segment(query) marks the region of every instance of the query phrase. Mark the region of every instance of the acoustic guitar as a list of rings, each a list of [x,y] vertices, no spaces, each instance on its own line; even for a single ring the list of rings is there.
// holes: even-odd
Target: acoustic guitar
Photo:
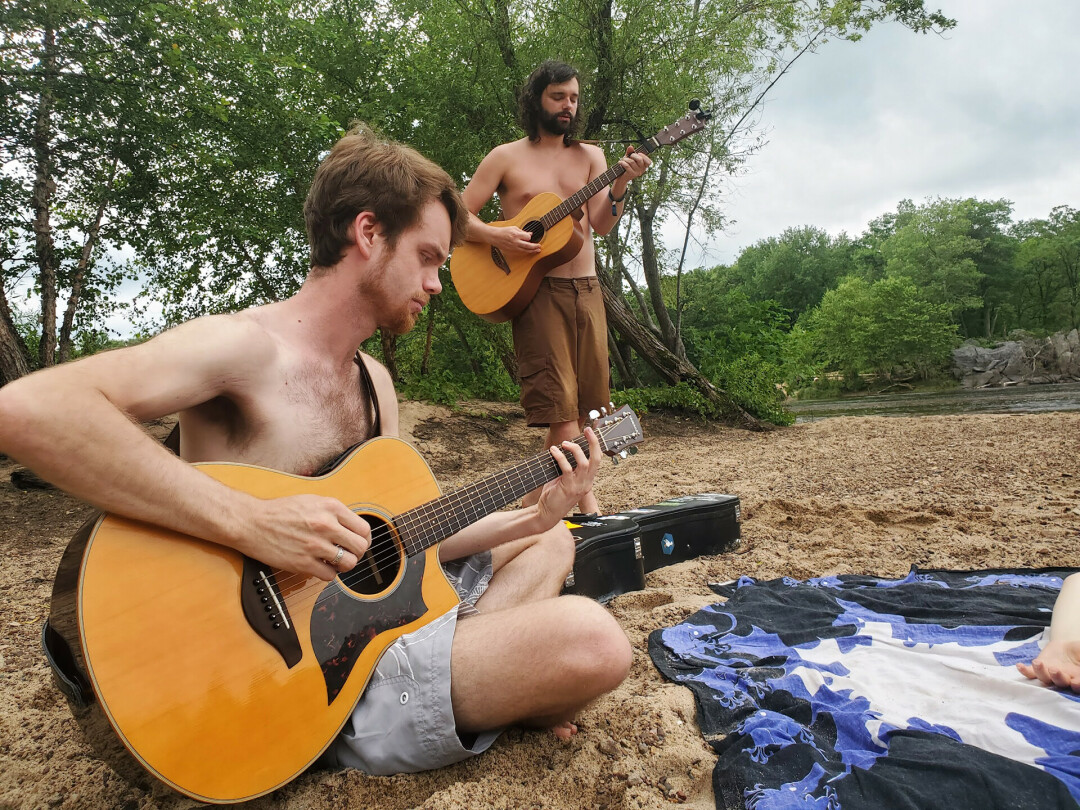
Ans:
[[[376,438],[351,451],[329,474],[307,478],[242,464],[198,464],[200,470],[223,483],[265,499],[306,492],[338,498],[372,525],[372,546],[354,569],[330,581],[276,570],[225,547],[107,513],[88,523],[67,547],[58,571],[44,641],[59,682],[86,734],[111,765],[123,776],[145,782],[145,771],[185,795],[204,802],[227,803],[252,799],[283,785],[310,767],[344,726],[383,652],[399,637],[420,628],[460,603],[438,560],[438,542],[560,475],[559,466],[548,452],[444,496],[425,462],[411,446],[395,438]],[[594,421],[603,453],[624,456],[643,438],[635,413],[624,408]],[[575,442],[589,453],[584,436]]]
[[[531,242],[540,244],[542,249],[537,254],[505,253],[494,246],[479,242],[465,242],[454,249],[450,259],[450,269],[456,290],[467,308],[485,320],[497,323],[512,319],[522,312],[532,299],[547,272],[566,263],[575,256],[583,244],[584,236],[574,219],[581,206],[626,171],[617,163],[566,200],[553,193],[542,193],[533,197],[513,219],[488,223],[497,227],[516,227],[531,233]],[[672,145],[703,128],[710,115],[695,99],[690,105],[692,111],[642,143],[635,151],[647,154],[662,145]]]

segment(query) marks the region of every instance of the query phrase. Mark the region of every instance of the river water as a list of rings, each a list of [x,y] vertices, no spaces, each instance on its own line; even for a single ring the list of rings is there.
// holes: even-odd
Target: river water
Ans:
[[[806,422],[836,416],[898,416],[979,413],[1033,413],[1080,410],[1080,383],[1064,383],[969,390],[965,389],[926,393],[901,393],[852,397],[838,400],[793,401],[785,404],[786,408],[796,415],[796,422]]]

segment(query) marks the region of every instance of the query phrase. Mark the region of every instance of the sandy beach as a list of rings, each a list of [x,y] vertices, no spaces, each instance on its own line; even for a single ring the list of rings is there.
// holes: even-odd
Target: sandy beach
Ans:
[[[355,808],[453,810],[461,808],[550,808],[554,810],[663,808],[675,803],[704,810],[715,807],[710,778],[715,759],[697,725],[691,691],[662,679],[647,654],[647,635],[719,600],[707,584],[747,575],[764,579],[852,573],[900,577],[911,567],[957,569],[1080,565],[1080,413],[834,418],[756,434],[664,414],[642,416],[646,438],[638,455],[601,471],[597,493],[607,513],[652,504],[673,496],[709,492],[730,493],[741,497],[743,542],[739,552],[683,562],[649,574],[646,589],[618,597],[607,605],[632,641],[636,657],[625,683],[580,714],[578,735],[566,743],[543,731],[511,729],[482,757],[434,772],[377,779],[355,772],[310,772],[249,806],[253,808]],[[9,480],[16,464],[0,456],[0,617],[0,808],[187,808],[198,804],[158,787],[150,791],[130,786],[96,758],[52,682],[38,642],[59,557],[90,508],[54,490],[17,490]],[[408,401],[402,404],[402,431],[426,459],[445,492],[539,452],[540,431],[527,428],[515,404],[471,403],[457,411]]]

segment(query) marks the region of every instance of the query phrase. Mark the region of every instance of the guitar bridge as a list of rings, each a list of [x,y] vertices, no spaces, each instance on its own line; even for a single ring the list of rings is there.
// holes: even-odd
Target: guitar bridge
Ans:
[[[241,603],[245,617],[255,633],[278,651],[287,667],[291,668],[301,661],[302,651],[297,634],[284,600],[272,571],[261,563],[245,556],[243,578],[241,586]]]
[[[491,249],[491,257],[494,264],[507,275],[510,276],[511,270],[503,255],[496,247],[492,246]]]

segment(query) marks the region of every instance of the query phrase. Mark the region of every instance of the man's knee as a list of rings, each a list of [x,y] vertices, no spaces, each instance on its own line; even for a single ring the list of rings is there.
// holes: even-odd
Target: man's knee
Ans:
[[[593,600],[577,596],[562,596],[559,601],[564,601],[567,618],[567,642],[564,648],[564,665],[570,683],[591,683],[596,697],[617,687],[628,675],[632,661],[633,651],[626,634],[607,610]]]
[[[547,532],[540,536],[539,542],[543,544],[546,552],[550,557],[553,570],[562,571],[564,576],[569,573],[573,566],[576,547],[575,539],[564,522],[560,522]]]

